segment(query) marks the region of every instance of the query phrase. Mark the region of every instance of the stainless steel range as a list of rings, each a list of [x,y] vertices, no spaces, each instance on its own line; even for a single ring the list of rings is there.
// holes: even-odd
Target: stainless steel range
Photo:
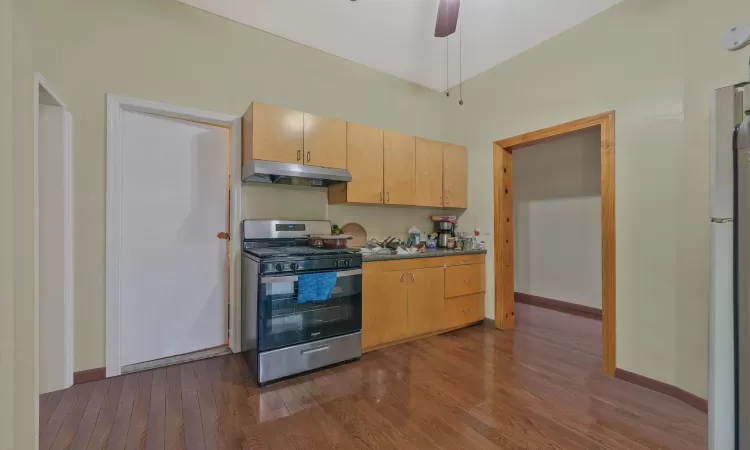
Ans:
[[[242,301],[242,336],[245,359],[259,384],[356,358],[361,356],[362,294],[362,257],[356,249],[321,249],[308,246],[307,235],[330,235],[330,221],[245,220],[243,224]]]

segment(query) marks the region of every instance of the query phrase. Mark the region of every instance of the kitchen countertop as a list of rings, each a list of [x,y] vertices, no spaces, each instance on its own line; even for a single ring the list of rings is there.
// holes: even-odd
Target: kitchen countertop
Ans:
[[[363,262],[369,262],[382,261],[406,259],[427,258],[435,257],[456,256],[472,254],[486,254],[486,250],[429,250],[424,253],[406,254],[399,255],[397,254],[392,254],[362,255]]]

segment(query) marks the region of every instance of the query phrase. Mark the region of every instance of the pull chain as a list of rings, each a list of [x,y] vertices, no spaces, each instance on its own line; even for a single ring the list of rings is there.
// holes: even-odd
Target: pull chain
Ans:
[[[462,88],[462,58],[463,38],[463,34],[462,19],[459,23],[460,28],[459,33],[460,42],[459,43],[459,105],[463,105]]]
[[[446,96],[448,97],[450,96],[449,85],[449,47],[448,36],[445,37],[446,43]]]

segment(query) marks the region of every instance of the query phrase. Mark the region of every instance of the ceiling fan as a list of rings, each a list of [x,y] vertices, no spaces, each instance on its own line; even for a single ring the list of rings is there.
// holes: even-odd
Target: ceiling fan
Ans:
[[[452,34],[456,31],[458,15],[460,4],[460,0],[440,0],[439,4],[434,37],[446,37]]]

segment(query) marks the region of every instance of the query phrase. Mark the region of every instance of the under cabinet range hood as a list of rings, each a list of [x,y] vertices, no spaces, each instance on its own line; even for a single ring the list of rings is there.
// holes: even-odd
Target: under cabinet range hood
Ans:
[[[352,175],[346,170],[321,167],[309,165],[258,160],[250,160],[242,166],[242,178],[244,182],[251,182],[296,185],[304,185],[326,187],[335,184],[352,181]]]

